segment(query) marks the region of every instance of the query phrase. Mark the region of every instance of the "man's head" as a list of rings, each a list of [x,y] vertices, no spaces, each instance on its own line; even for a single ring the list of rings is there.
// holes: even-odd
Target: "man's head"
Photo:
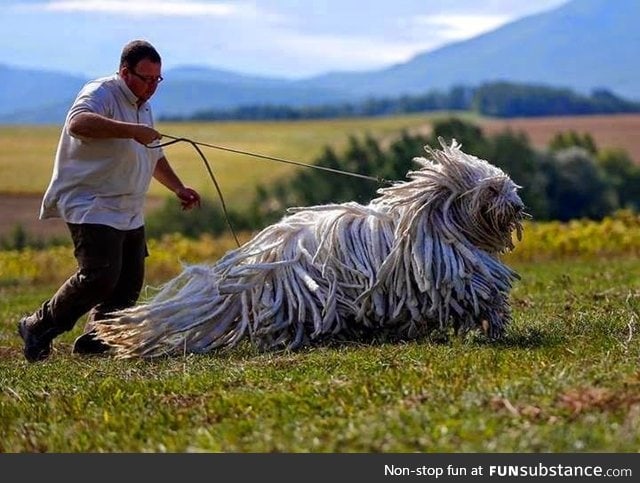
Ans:
[[[157,51],[149,42],[142,40],[133,40],[125,45],[122,51],[119,70],[119,74],[132,92],[138,97],[141,102],[147,101],[154,94],[158,84],[162,80],[161,73],[161,58]]]

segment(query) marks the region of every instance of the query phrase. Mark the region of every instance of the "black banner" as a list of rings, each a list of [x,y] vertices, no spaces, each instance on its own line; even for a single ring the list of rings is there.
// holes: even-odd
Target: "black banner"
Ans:
[[[621,481],[636,481],[640,475],[640,454],[575,453],[570,454],[428,454],[13,454],[0,455],[0,464],[4,474],[8,477],[22,481],[82,481],[119,483],[127,481],[148,482],[236,481],[293,482],[363,482],[436,481],[440,482],[463,481],[500,481],[505,482],[538,480],[555,481],[591,481],[602,479]]]

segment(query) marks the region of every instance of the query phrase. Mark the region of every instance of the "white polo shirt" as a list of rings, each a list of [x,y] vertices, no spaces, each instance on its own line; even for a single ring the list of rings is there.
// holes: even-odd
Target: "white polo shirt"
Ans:
[[[153,126],[153,118],[150,105],[147,101],[138,108],[136,97],[119,75],[112,76],[88,82],[81,90],[69,111],[61,135],[56,154],[52,177],[43,199],[40,215],[40,219],[60,217],[67,222],[76,224],[87,223],[103,224],[122,230],[136,229],[144,224],[144,201],[157,162],[164,154],[161,148],[148,148],[132,139],[98,139],[74,137],[68,132],[69,121],[78,114],[85,112],[95,113],[116,120]]]

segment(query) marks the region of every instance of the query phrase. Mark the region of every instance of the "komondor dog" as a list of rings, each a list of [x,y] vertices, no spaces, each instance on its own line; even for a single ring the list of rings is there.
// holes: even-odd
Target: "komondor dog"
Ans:
[[[98,326],[98,335],[113,348],[116,356],[127,357],[206,352],[221,347],[231,347],[246,338],[262,350],[300,347],[315,342],[373,334],[386,334],[394,338],[409,339],[436,329],[482,329],[492,339],[498,338],[510,321],[509,291],[518,274],[501,262],[499,255],[514,248],[511,232],[522,235],[523,205],[514,183],[501,169],[463,152],[455,140],[448,146],[441,140],[442,150],[425,147],[429,157],[414,158],[420,168],[407,174],[408,179],[378,190],[379,196],[366,205],[351,202],[293,209],[277,223],[266,227],[252,239],[214,263],[186,266],[181,274],[167,283],[149,301],[116,313]]]

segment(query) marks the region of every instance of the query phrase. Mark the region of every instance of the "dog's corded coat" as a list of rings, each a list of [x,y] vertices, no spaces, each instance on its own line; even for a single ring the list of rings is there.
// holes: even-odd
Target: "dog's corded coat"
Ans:
[[[215,348],[233,346],[246,337],[262,349],[293,348],[334,336],[381,331],[406,339],[431,330],[450,326],[464,330],[482,326],[491,338],[498,338],[511,319],[508,295],[517,274],[501,262],[499,255],[513,248],[512,231],[521,237],[523,208],[516,186],[503,171],[485,161],[464,153],[454,139],[448,146],[441,139],[442,150],[426,148],[429,158],[413,158],[420,168],[407,174],[408,179],[377,191],[381,195],[365,206],[353,202],[292,209],[281,221],[267,227],[239,248],[231,251],[215,263],[188,266],[147,302],[113,314],[112,318],[99,323],[98,334],[120,357],[145,356],[209,351]]]

